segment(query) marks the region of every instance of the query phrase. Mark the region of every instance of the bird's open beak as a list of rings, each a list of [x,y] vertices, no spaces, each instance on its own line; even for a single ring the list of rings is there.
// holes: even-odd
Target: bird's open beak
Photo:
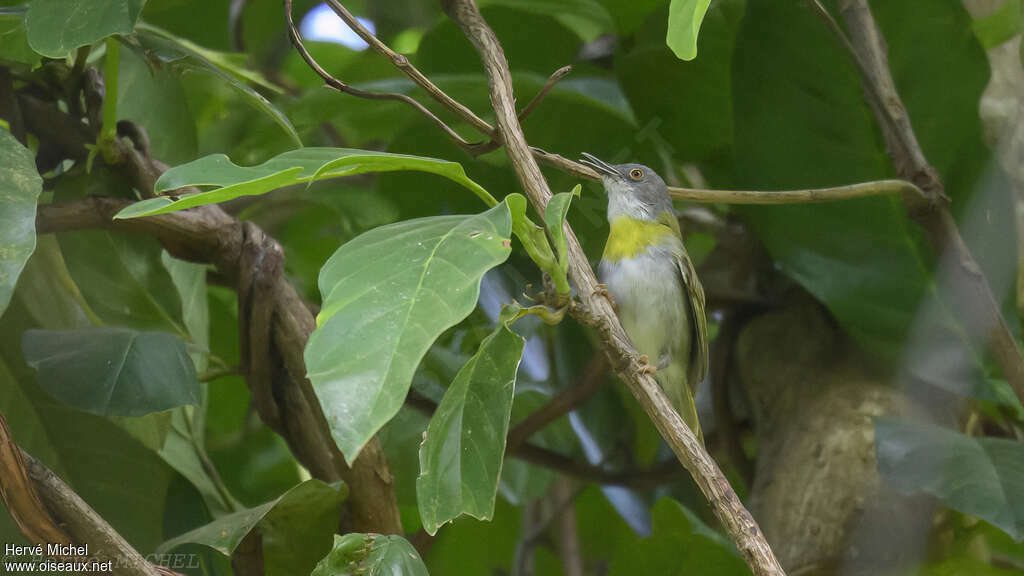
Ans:
[[[591,154],[583,152],[579,162],[594,169],[600,174],[606,175],[618,178],[622,178],[622,176],[615,167]]]

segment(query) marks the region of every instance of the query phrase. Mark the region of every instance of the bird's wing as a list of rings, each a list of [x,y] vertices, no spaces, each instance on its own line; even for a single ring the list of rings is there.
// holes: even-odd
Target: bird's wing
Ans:
[[[705,296],[704,291],[693,265],[683,245],[678,222],[674,215],[668,212],[662,212],[659,216],[658,221],[672,229],[680,239],[680,250],[674,254],[675,259],[685,288],[693,332],[691,340],[690,359],[687,377],[689,386],[694,390],[701,381],[706,377],[708,368],[708,349],[707,326],[705,307]]]

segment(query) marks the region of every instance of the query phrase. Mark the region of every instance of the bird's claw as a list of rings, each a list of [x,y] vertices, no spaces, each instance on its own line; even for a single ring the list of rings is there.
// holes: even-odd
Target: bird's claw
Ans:
[[[658,369],[657,367],[649,363],[649,357],[646,355],[642,355],[637,359],[640,365],[637,369],[637,374],[647,375],[651,375],[656,373]]]
[[[602,283],[599,283],[593,293],[595,295],[599,295],[605,298],[616,312],[618,311],[618,306],[608,289],[606,284]]]

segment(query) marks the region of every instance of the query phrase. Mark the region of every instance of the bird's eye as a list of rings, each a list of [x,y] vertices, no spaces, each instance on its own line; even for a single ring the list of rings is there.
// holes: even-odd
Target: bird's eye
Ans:
[[[629,174],[631,179],[638,181],[642,179],[644,175],[644,171],[638,168],[633,168]]]

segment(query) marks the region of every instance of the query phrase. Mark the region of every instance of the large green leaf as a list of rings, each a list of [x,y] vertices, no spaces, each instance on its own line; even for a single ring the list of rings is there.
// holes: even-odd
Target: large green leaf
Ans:
[[[504,201],[485,213],[469,216],[442,216],[406,221],[374,229],[343,245],[322,268],[319,283],[324,303],[305,351],[307,371],[338,445],[349,461],[354,459],[364,444],[400,409],[417,365],[438,335],[467,316],[476,305],[483,273],[504,261],[510,253],[511,215]]]
[[[497,329],[482,342],[478,351],[457,374],[432,417],[420,448],[420,474],[417,480],[418,505],[424,528],[429,534],[434,534],[440,526],[464,513],[485,521],[493,516],[496,493],[501,472],[517,371],[523,353],[524,339],[510,330],[506,323],[500,323]]]
[[[890,485],[905,493],[926,493],[938,497],[946,506],[983,519],[1000,528],[1016,540],[1024,540],[1024,443],[996,438],[972,437],[938,426],[878,418],[875,422],[876,447],[879,471]]]
[[[335,535],[332,550],[318,564],[310,576],[427,576],[428,572],[421,558],[412,545],[401,536],[372,534],[350,533],[345,535]]]
[[[245,537],[256,528],[263,535],[263,549],[268,574],[305,574],[312,570],[317,561],[330,550],[330,536],[335,531],[340,505],[348,493],[346,487],[328,485],[315,479],[301,483],[273,501],[219,518],[208,524],[164,542],[157,550],[168,552],[181,545],[198,544],[211,548],[228,557]]]
[[[320,179],[348,176],[369,172],[412,170],[434,173],[448,178],[468,188],[486,201],[491,196],[477,184],[468,178],[459,163],[438,159],[363,150],[339,148],[304,148],[283,153],[257,166],[241,167],[233,163],[224,154],[214,154],[168,170],[157,180],[155,192],[159,194],[187,186],[216,186],[216,189],[180,197],[161,196],[141,201],[121,210],[115,218],[133,218],[176,211],[191,207],[226,201],[242,196],[262,194],[285,186],[311,182]]]
[[[58,321],[56,311],[71,309],[73,296],[67,293],[67,284],[46,284],[54,278],[48,266],[42,269],[38,251],[26,268],[23,278],[28,282],[20,286],[7,312],[0,321],[0,410],[7,420],[16,442],[57,473],[105,519],[137,549],[144,553],[150,553],[162,539],[164,508],[168,487],[174,473],[150,448],[140,443],[139,438],[152,435],[144,432],[145,423],[140,421],[113,423],[109,419],[83,412],[51,398],[36,384],[35,373],[21,360],[20,337],[24,329],[39,325],[39,320]],[[6,512],[0,512],[0,537],[13,542],[17,531],[7,532],[2,526],[7,523]],[[78,314],[71,314],[63,321],[73,325],[79,323]],[[39,317],[32,311],[44,311]],[[34,276],[40,273],[39,283]]]
[[[36,203],[42,188],[42,180],[37,172],[32,152],[21,145],[10,132],[0,129],[0,316],[10,300],[19,276],[36,245],[35,223]]]
[[[92,44],[114,34],[130,35],[146,0],[33,0],[29,5],[26,21],[29,45],[37,52],[50,58],[64,58],[79,47]]]
[[[288,118],[273,104],[248,84],[255,84],[270,92],[280,93],[281,89],[270,83],[259,74],[245,68],[234,55],[207,49],[153,26],[140,23],[135,37],[147,56],[154,58],[177,69],[182,74],[195,72],[212,75],[235,90],[247,104],[264,113],[276,123],[290,140],[294,147],[301,148],[302,142]]]
[[[697,41],[702,22],[712,0],[671,0],[670,7],[666,43],[670,47],[677,57],[683,60],[693,60],[697,54]]]
[[[553,17],[551,10],[537,11],[529,9],[529,3],[521,7],[519,2],[505,2],[504,5],[484,6],[481,10],[488,23],[502,42],[502,47],[513,72],[529,71],[546,76],[574,60],[582,42],[581,38],[568,26]],[[437,24],[425,32],[415,53],[415,62],[418,68],[432,77],[436,74],[457,73],[480,73],[480,61],[463,33],[455,22],[448,18],[437,19]],[[544,50],[537,50],[538,38],[543,38]],[[485,85],[479,85],[476,90],[486,95]]]
[[[25,64],[34,67],[40,62],[40,56],[32,50],[28,43],[24,19],[27,6],[0,9],[0,61]]]
[[[194,367],[182,340],[172,334],[161,332],[143,332],[122,328],[95,328],[71,331],[31,330],[23,334],[22,349],[27,363],[38,370],[38,379],[42,387],[59,400],[77,408],[101,415],[137,416],[199,402],[199,387]]]
[[[56,234],[70,275],[88,306],[95,313],[94,322],[129,327],[141,330],[155,330],[171,332],[187,339],[189,335],[182,318],[182,301],[174,282],[163,263],[163,251],[156,240],[134,234],[104,230],[78,230]],[[127,189],[128,184],[109,170],[96,165],[91,174],[75,172],[60,177],[54,192],[55,202],[69,202],[94,194],[106,194]]]
[[[701,576],[743,576],[751,573],[738,553],[724,542],[722,538],[700,523],[699,519],[672,499],[664,498],[656,503],[652,511],[653,536],[640,540],[632,546],[620,548],[611,565],[608,576],[650,576],[679,573],[682,566],[699,566]]]

